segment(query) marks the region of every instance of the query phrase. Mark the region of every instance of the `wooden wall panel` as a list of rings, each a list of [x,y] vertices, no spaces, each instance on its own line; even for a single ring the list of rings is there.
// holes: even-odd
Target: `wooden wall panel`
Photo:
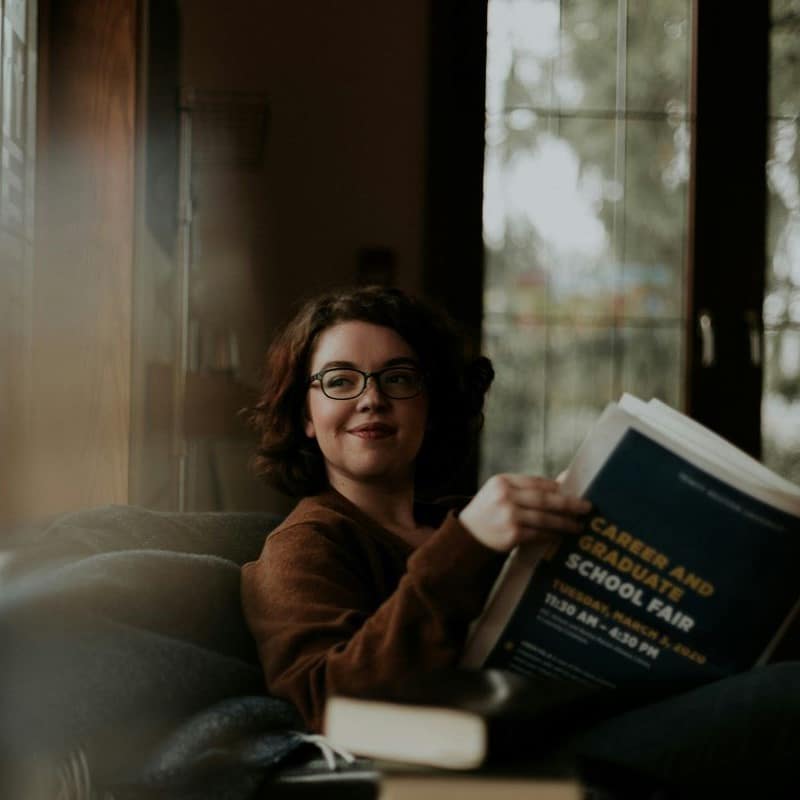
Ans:
[[[37,189],[37,255],[34,276],[30,456],[26,516],[39,516],[98,504],[127,502],[130,416],[130,375],[134,202],[134,123],[136,80],[136,0],[50,0],[46,34],[49,50],[39,103],[47,108],[40,131]]]

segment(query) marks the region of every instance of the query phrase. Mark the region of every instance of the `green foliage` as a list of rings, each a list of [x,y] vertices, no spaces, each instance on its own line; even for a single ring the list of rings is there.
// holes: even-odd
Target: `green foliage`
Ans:
[[[483,457],[483,474],[512,469],[554,473],[563,468],[604,404],[625,390],[678,405],[681,396],[685,282],[684,262],[691,126],[689,116],[691,0],[515,0],[490,0],[489,71],[490,114],[487,131],[487,245],[485,345],[498,371],[488,410]],[[791,233],[800,227],[800,156],[784,142],[773,170],[768,224],[771,255],[780,268],[769,275],[774,308],[782,310],[781,325],[800,325],[800,265],[792,265]],[[795,138],[800,107],[800,37],[800,0],[772,0],[771,99],[773,114],[794,115]],[[800,404],[800,372],[785,375],[768,359],[765,391]],[[800,453],[782,456],[779,442],[770,441],[764,451],[769,462],[786,474],[800,469]],[[794,306],[799,319],[789,318]]]

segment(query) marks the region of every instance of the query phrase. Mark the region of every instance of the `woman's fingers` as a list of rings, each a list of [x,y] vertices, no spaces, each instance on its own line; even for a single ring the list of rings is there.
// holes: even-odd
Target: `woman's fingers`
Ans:
[[[517,513],[517,523],[522,529],[527,529],[527,533],[547,532],[552,533],[580,533],[583,529],[583,524],[579,517],[568,514],[561,514],[539,510],[519,509]]]
[[[505,481],[513,488],[523,490],[558,491],[560,487],[559,483],[555,480],[544,477],[510,473],[505,473],[495,476],[495,477]]]
[[[491,477],[460,514],[461,521],[474,537],[491,548],[501,551],[508,551],[521,542],[529,540],[539,534],[572,534],[582,531],[580,516],[589,513],[592,504],[581,498],[562,494],[558,482],[542,477],[514,474],[501,474]]]
[[[588,513],[591,509],[591,504],[588,500],[570,495],[562,494],[559,490],[545,491],[534,489],[517,489],[513,492],[512,500],[518,507],[526,509],[536,509],[556,511],[568,514],[579,515]]]
[[[575,514],[585,514],[591,510],[591,503],[585,499],[562,493],[560,481],[541,477],[513,474],[505,474],[498,477],[504,480],[508,491],[508,499],[515,504],[527,508],[538,509],[548,509]]]

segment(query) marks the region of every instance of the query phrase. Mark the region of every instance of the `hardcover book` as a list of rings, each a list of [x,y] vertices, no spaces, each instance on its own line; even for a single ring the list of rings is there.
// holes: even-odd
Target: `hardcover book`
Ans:
[[[471,770],[492,766],[506,768],[524,759],[529,767],[522,777],[574,786],[575,778],[548,765],[547,774],[536,774],[531,771],[532,754],[544,753],[572,728],[575,714],[585,718],[605,715],[615,703],[615,693],[544,677],[529,678],[498,670],[447,670],[423,676],[413,683],[377,690],[367,697],[333,696],[326,704],[324,733],[333,745],[354,753],[387,762],[457,770]],[[515,774],[507,771],[501,774],[507,779]]]

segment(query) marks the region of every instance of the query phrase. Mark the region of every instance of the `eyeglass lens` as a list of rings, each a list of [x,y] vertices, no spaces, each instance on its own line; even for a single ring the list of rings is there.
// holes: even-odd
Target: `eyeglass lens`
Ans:
[[[422,384],[422,376],[418,370],[406,367],[398,367],[383,370],[378,373],[372,373],[372,377],[377,381],[380,391],[387,396],[394,399],[404,399],[413,397],[420,392]],[[344,368],[328,370],[320,378],[323,391],[329,397],[336,399],[350,399],[358,396],[366,389],[367,375],[357,370]]]

